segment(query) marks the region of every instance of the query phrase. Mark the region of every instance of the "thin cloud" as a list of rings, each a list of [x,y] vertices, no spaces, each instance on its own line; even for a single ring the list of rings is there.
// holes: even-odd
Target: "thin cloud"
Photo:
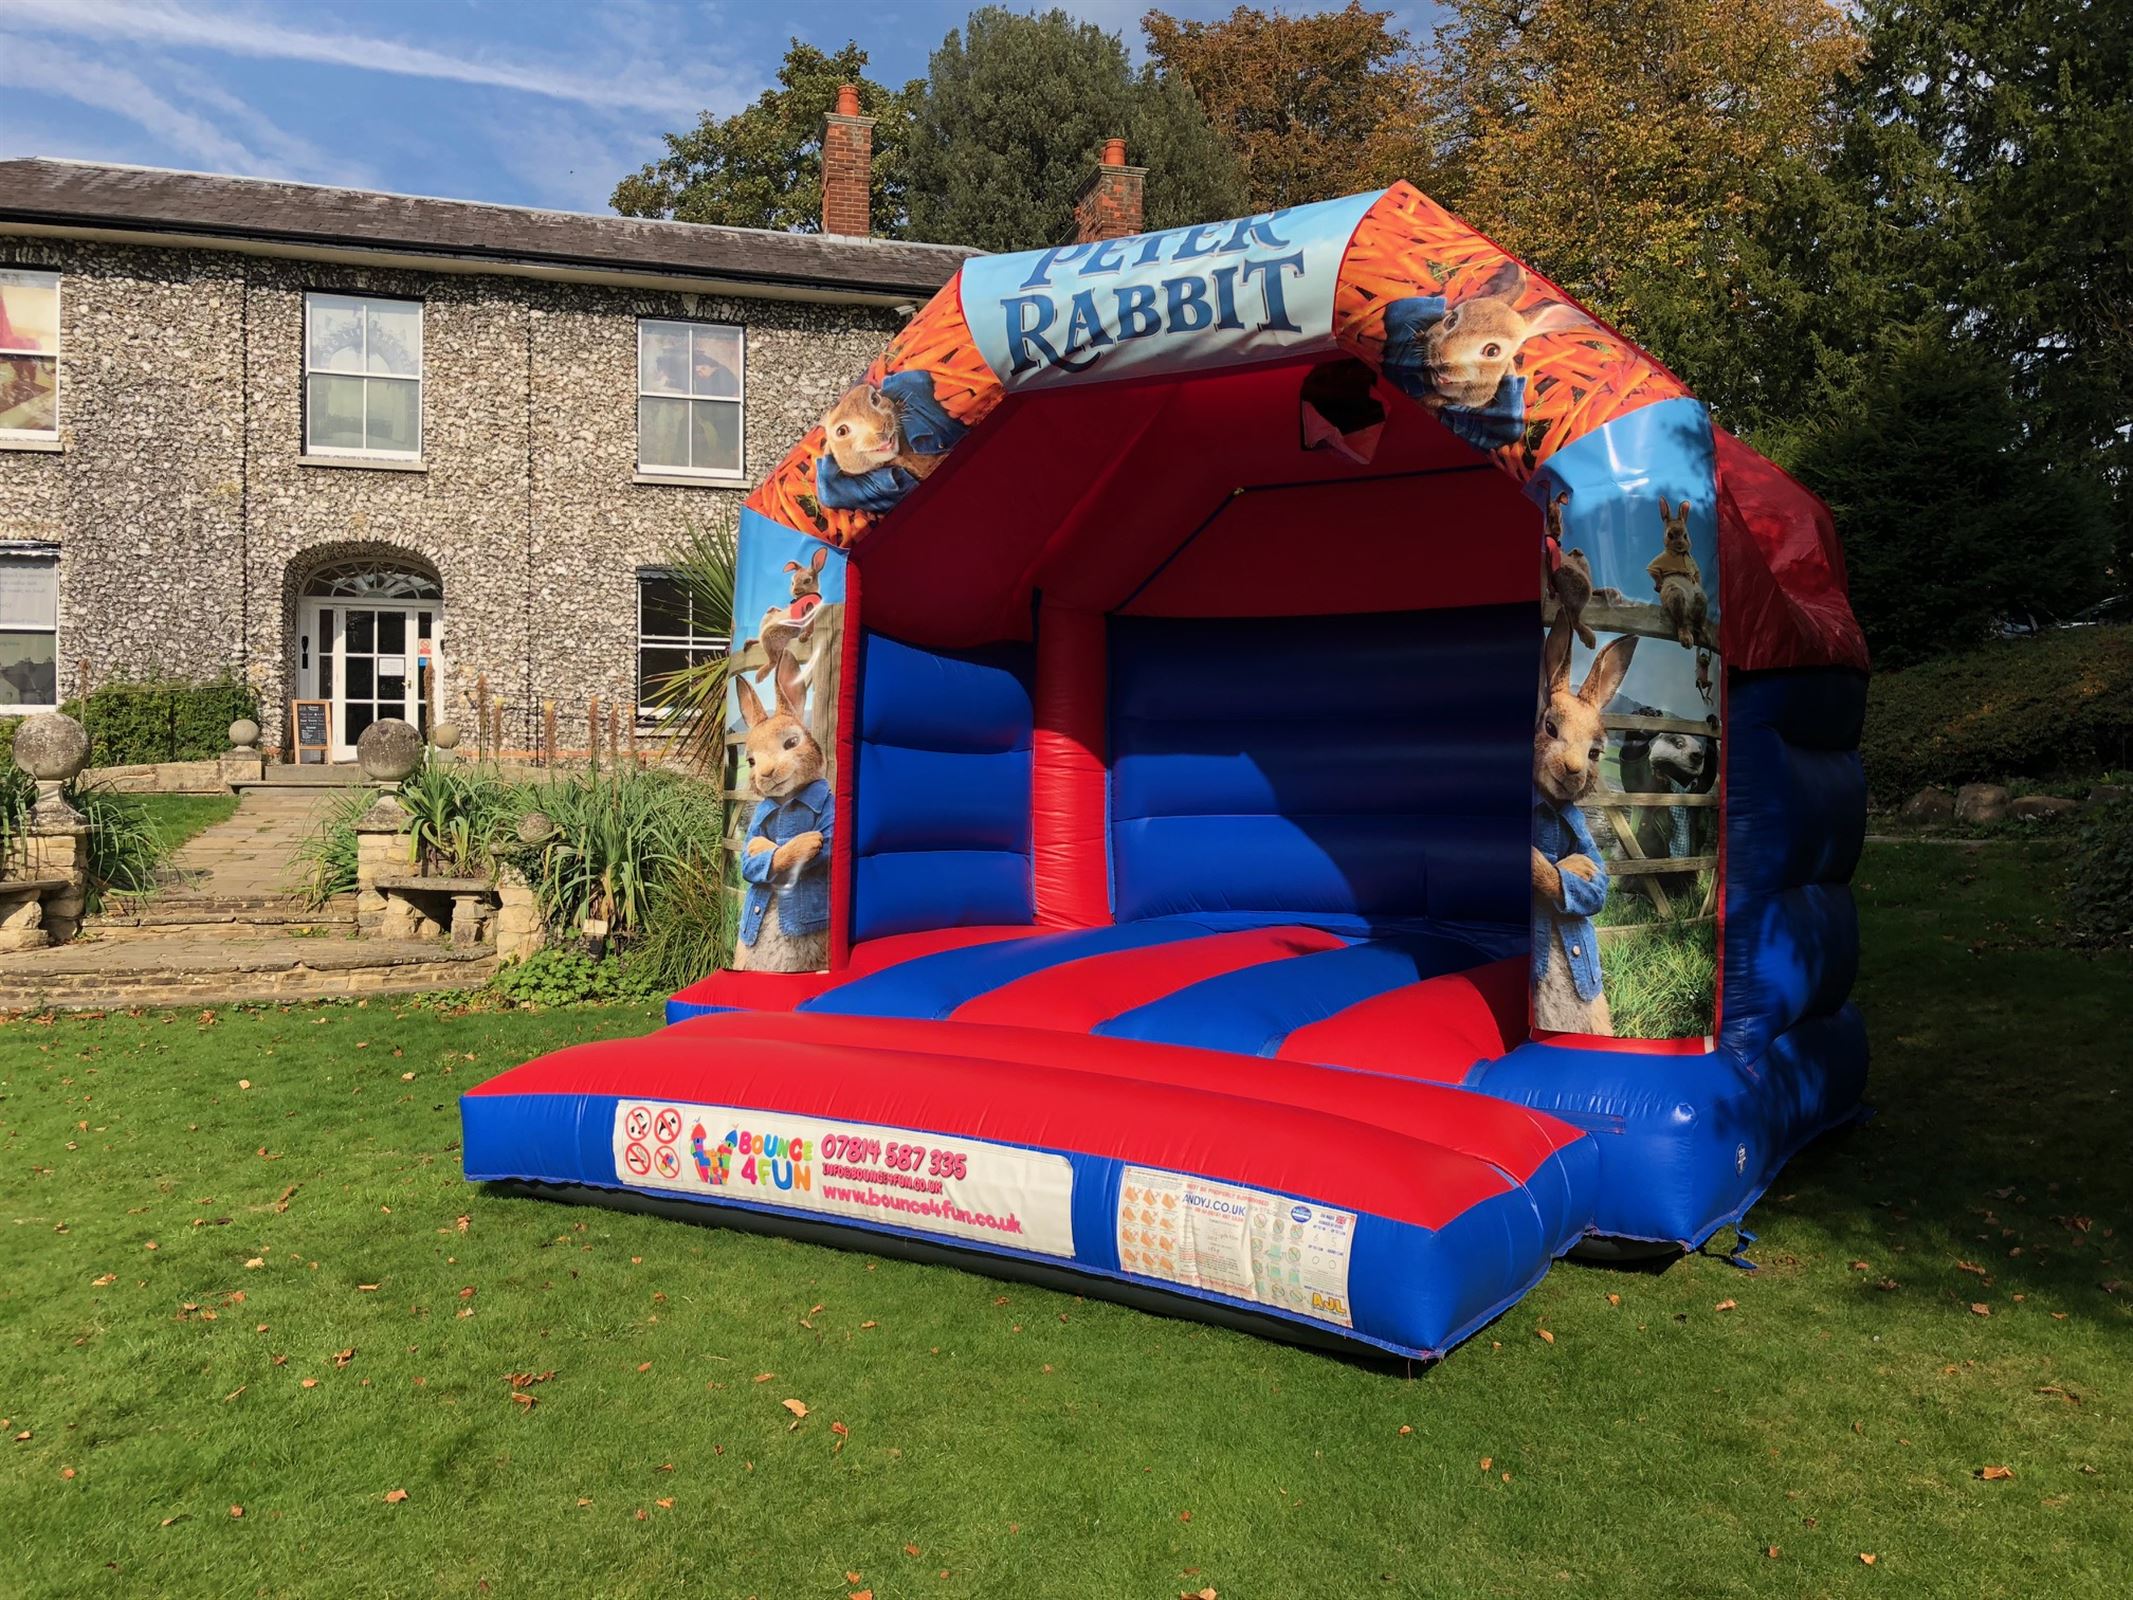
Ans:
[[[16,83],[32,86],[35,90],[124,118],[150,133],[164,146],[222,170],[257,171],[269,165],[257,151],[210,120],[175,103],[132,72],[41,41],[0,33],[0,46],[16,71]]]
[[[511,60],[488,52],[450,53],[370,35],[298,28],[258,15],[202,13],[169,0],[3,0],[0,11],[11,24],[102,41],[212,50],[259,59],[286,60],[498,88],[601,108],[690,115],[702,105],[701,87],[686,87],[656,57],[637,70],[587,75],[536,62]],[[729,96],[734,90],[725,73],[713,68],[708,73]]]

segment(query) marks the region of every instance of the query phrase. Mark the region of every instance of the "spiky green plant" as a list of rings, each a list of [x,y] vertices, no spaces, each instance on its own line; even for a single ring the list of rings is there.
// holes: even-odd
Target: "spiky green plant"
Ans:
[[[400,784],[398,798],[408,817],[406,828],[409,863],[442,875],[464,875],[487,872],[495,865],[498,849],[526,807],[526,790],[487,766],[431,759]]]
[[[515,852],[550,926],[567,933],[589,921],[606,922],[610,934],[629,937],[641,934],[651,923],[656,889],[685,870],[702,870],[719,848],[722,807],[715,788],[668,772],[627,770],[552,782],[526,791],[525,804],[546,816],[553,832],[537,845]]]
[[[726,707],[733,655],[728,653],[694,663],[662,681],[651,701],[665,717],[674,735],[674,754],[699,771],[717,773],[723,771]],[[694,618],[733,618],[737,537],[733,529],[702,530],[690,524],[683,546],[669,569],[688,595]]]

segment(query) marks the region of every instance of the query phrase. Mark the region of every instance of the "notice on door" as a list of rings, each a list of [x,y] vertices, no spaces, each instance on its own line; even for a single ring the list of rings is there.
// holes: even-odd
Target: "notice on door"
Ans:
[[[1305,1203],[1290,1197],[1158,1169],[1130,1166],[1124,1169],[1116,1228],[1120,1263],[1129,1272],[1264,1305],[1352,1328],[1348,1287],[1356,1221],[1354,1213]]]
[[[1061,1257],[1072,1257],[1072,1167],[1064,1156],[957,1137],[746,1109],[679,1102],[622,1100],[616,1106],[612,1143],[617,1179],[626,1185],[765,1205],[821,1216],[849,1218]]]

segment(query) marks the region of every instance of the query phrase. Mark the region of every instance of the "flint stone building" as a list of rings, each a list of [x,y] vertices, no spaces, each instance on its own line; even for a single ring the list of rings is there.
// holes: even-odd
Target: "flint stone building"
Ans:
[[[955,269],[966,251],[845,235],[798,235],[573,214],[166,171],[33,159],[0,162],[0,716],[47,707],[112,678],[241,676],[259,690],[266,744],[287,753],[294,700],[326,701],[336,762],[374,717],[458,723],[471,743],[476,685],[502,704],[505,748],[537,750],[544,702],[553,702],[565,745],[583,745],[589,699],[652,719],[647,685],[722,642],[725,618],[696,618],[664,572],[690,531],[731,526],[746,492]],[[837,138],[863,140],[865,118],[838,116]]]

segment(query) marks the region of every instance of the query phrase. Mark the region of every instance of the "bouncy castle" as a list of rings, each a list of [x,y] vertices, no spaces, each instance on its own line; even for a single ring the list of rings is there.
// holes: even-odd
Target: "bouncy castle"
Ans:
[[[1859,1113],[1867,1049],[1850,991],[1865,787],[1857,751],[1867,664],[1829,514],[1810,494],[1725,431],[1663,366],[1412,187],[1222,222],[968,262],[754,492],[739,526],[732,726],[746,792],[730,843],[743,897],[734,963],[675,995],[657,1034],[567,1049],[502,1074],[462,1100],[466,1175],[1025,1276],[1307,1341],[1434,1358],[1517,1300],[1563,1253],[1694,1247],[1739,1221],[1796,1150]]]

